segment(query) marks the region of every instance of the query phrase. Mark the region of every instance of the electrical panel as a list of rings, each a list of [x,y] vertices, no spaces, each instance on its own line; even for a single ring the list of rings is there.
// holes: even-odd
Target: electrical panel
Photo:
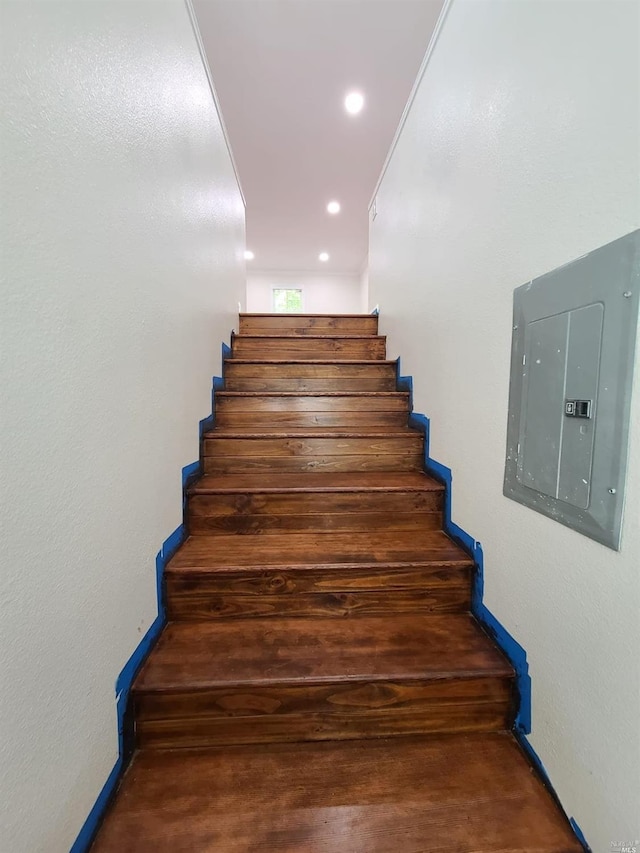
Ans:
[[[640,231],[636,231],[514,290],[512,353],[504,494],[612,548],[619,549],[621,531],[628,442],[631,393],[640,288]]]

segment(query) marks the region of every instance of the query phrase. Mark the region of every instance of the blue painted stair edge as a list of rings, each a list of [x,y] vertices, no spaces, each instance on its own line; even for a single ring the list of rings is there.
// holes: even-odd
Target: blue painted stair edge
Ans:
[[[424,464],[426,472],[445,487],[443,514],[443,527],[448,536],[472,557],[475,564],[472,590],[471,609],[473,614],[509,660],[516,672],[517,710],[514,722],[513,733],[529,760],[540,776],[561,810],[566,814],[541,760],[526,737],[531,731],[531,684],[526,651],[505,628],[483,602],[484,584],[484,558],[481,543],[453,521],[451,511],[453,475],[451,469],[430,457],[430,420],[426,415],[414,412],[413,399],[413,376],[401,376],[401,357],[396,362],[396,390],[409,392],[409,426],[424,434]],[[566,816],[575,834],[587,853],[592,852],[575,818]]]
[[[155,560],[158,611],[155,619],[117,677],[115,689],[118,735],[118,758],[69,852],[72,853],[86,853],[94,840],[102,820],[132,756],[134,747],[133,726],[129,704],[130,691],[135,678],[166,622],[164,598],[164,569],[187,536],[185,520],[188,486],[203,473],[202,458],[182,468],[183,504],[183,521],[162,544]],[[212,380],[211,414],[199,421],[199,447],[201,448],[203,434],[212,429],[215,423],[215,392],[224,389],[224,378],[214,376]],[[224,377],[224,360],[231,357],[231,347],[222,342],[222,372]]]

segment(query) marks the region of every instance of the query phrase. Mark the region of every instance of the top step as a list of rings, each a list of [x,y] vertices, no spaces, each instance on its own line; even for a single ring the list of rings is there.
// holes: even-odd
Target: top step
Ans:
[[[337,334],[348,335],[376,335],[378,328],[378,315],[359,315],[351,314],[333,315],[311,314],[249,314],[245,313],[239,315],[239,335],[266,335],[283,336],[288,335],[295,336]]]

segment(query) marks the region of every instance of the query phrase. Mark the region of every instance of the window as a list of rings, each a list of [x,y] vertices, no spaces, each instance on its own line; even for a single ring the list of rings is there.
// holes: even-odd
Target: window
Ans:
[[[285,289],[273,288],[273,310],[277,313],[302,313],[302,289]]]

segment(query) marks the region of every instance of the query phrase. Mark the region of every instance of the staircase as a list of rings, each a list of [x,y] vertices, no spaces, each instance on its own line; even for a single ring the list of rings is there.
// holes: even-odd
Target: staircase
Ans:
[[[137,752],[93,845],[94,853],[286,851],[290,853],[465,853],[566,853],[583,849],[510,733],[516,705],[513,668],[469,612],[473,562],[442,530],[443,487],[423,472],[423,435],[408,428],[409,396],[396,390],[395,363],[388,361],[375,316],[244,315],[225,366],[225,390],[216,394],[216,426],[202,441],[203,476],[188,492],[187,519],[189,536],[166,568],[167,625],[134,682],[133,695]]]

